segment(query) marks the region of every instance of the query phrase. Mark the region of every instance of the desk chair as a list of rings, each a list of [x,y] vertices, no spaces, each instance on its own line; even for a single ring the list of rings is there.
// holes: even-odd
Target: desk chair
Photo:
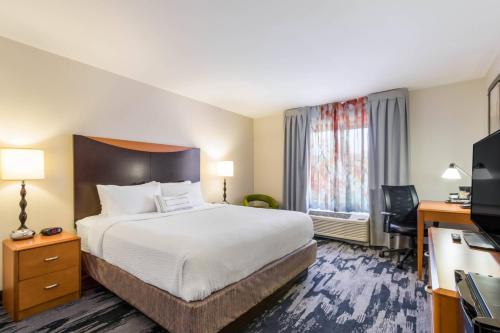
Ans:
[[[383,257],[389,253],[398,253],[398,261],[397,268],[402,269],[405,261],[411,256],[415,254],[417,231],[417,210],[419,202],[417,193],[413,185],[399,186],[392,186],[382,185],[383,195],[384,193],[385,211],[381,213],[384,217],[384,232],[391,234],[391,238],[396,234],[410,237],[410,248],[404,249],[391,249],[380,252],[380,256]],[[400,254],[404,254],[403,260],[399,260]]]

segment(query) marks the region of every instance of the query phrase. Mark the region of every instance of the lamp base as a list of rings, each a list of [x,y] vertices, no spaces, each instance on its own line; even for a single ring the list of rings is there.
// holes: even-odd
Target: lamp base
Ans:
[[[10,237],[11,239],[16,240],[21,240],[26,239],[33,238],[36,233],[34,231],[27,228],[23,229],[19,229],[11,232]]]
[[[226,184],[226,180],[224,177],[223,188],[223,201],[221,202],[226,203],[228,203],[226,199],[226,193],[227,189]]]

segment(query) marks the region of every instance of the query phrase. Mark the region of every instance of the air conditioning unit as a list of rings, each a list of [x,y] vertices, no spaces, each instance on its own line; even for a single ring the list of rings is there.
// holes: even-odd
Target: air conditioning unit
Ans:
[[[353,241],[365,245],[369,245],[369,214],[365,213],[344,213],[319,210],[309,210],[308,214],[310,215],[313,221],[315,236],[324,237],[349,241]]]

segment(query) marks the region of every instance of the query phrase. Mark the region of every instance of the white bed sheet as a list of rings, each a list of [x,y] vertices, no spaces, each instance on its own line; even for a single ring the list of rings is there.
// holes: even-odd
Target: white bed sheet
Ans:
[[[135,215],[110,217],[98,216],[88,217],[77,222],[78,233],[82,238],[82,249],[123,269],[145,282],[153,285],[187,301],[194,301],[204,299],[212,293],[244,278],[271,262],[280,258],[309,243],[313,236],[312,221],[308,215],[296,212],[254,208],[230,205],[207,205],[188,210],[166,213],[151,213]]]
[[[92,219],[82,219],[84,220],[77,221],[77,234],[81,239],[81,249],[82,251],[90,253],[90,250],[88,244],[88,235],[90,227],[91,227]]]

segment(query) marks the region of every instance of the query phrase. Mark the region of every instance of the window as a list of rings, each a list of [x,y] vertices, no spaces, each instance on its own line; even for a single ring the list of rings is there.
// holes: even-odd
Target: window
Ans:
[[[310,125],[309,180],[308,196],[309,208],[335,211],[362,212],[369,212],[368,195],[368,120],[366,110],[366,97],[341,103],[333,103],[319,106],[312,117]]]

